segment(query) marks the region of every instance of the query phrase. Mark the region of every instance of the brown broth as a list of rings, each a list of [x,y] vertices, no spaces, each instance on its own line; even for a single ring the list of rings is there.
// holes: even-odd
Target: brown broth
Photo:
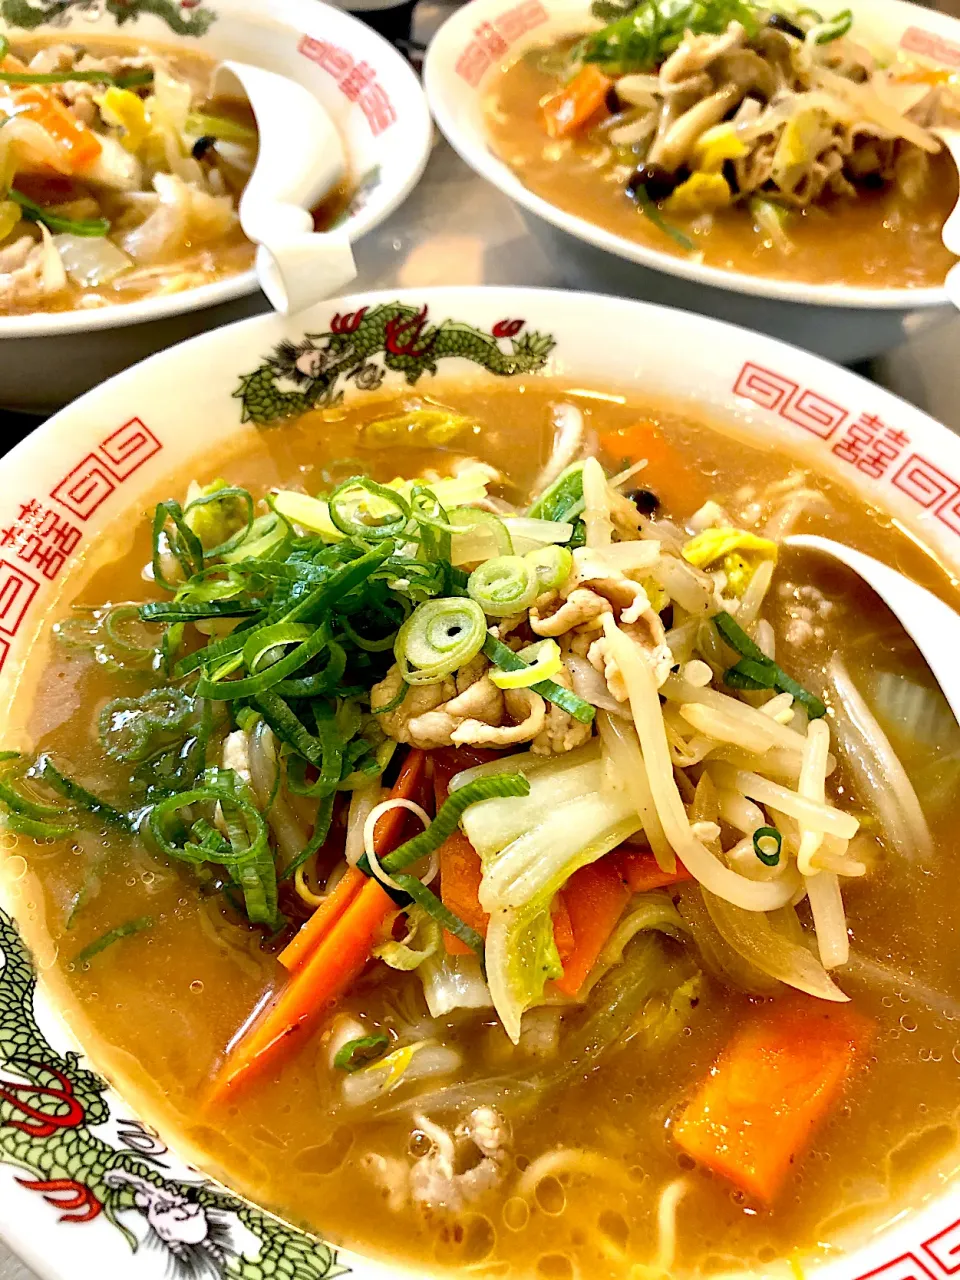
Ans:
[[[201,1102],[225,1045],[281,971],[256,934],[231,923],[181,868],[156,860],[129,841],[82,836],[72,845],[17,844],[33,876],[35,910],[22,919],[31,943],[55,962],[48,977],[95,1060],[135,1103],[211,1172],[295,1223],[311,1226],[333,1242],[415,1263],[421,1270],[485,1262],[492,1274],[552,1280],[624,1280],[633,1264],[653,1262],[659,1190],[689,1168],[669,1140],[670,1118],[750,1006],[747,998],[710,983],[691,1029],[653,1060],[624,1049],[589,1077],[514,1120],[515,1152],[530,1161],[560,1145],[599,1150],[623,1163],[616,1181],[581,1178],[544,1196],[521,1231],[504,1227],[502,1199],[494,1192],[458,1220],[391,1213],[361,1164],[366,1151],[405,1157],[411,1128],[403,1119],[357,1120],[334,1104],[321,1030],[294,1057],[220,1111]],[[811,1258],[891,1217],[934,1183],[938,1171],[957,1163],[957,1082],[960,1024],[937,1017],[905,992],[873,989],[845,977],[856,1006],[879,1023],[872,1053],[772,1211],[760,1209],[718,1178],[694,1171],[679,1219],[677,1273],[766,1266],[776,1257]],[[900,966],[930,986],[956,995],[958,917],[953,862],[955,786],[929,815],[941,858],[926,872],[881,855],[871,876],[845,890],[854,946],[864,954]],[[280,430],[246,433],[233,451],[173,476],[153,497],[181,495],[192,477],[206,483],[220,474],[259,493],[277,483],[317,490],[363,466],[381,481],[449,464],[455,452],[366,448],[362,424],[385,411],[386,399],[369,397],[361,408],[312,413]],[[781,660],[813,687],[830,652],[840,651],[858,678],[877,668],[925,674],[902,632],[868,592],[807,554],[790,553],[778,568],[768,614],[778,628]],[[758,447],[667,404],[610,401],[579,398],[590,428],[602,433],[605,462],[617,466],[624,452],[616,434],[643,419],[657,424],[682,465],[653,465],[643,476],[671,516],[688,517],[709,492],[740,511],[752,491],[784,478],[796,464],[777,449]],[[122,774],[103,762],[95,731],[96,711],[119,690],[97,664],[48,641],[38,648],[14,711],[9,737],[52,752],[83,782],[108,794]],[[437,381],[435,397],[483,425],[463,447],[509,472],[517,501],[549,453],[549,402],[576,393],[541,379],[506,390],[469,390]],[[810,510],[799,525],[869,550],[958,605],[956,586],[932,557],[838,483],[816,480],[830,507]],[[115,526],[122,556],[78,575],[57,606],[141,598],[149,544],[145,502]],[[368,1019],[389,1021],[418,1001],[417,978],[373,969],[343,1003]],[[788,649],[782,635],[801,583],[817,586],[835,605],[823,635],[808,649]],[[511,1049],[486,1016],[450,1022],[449,1036],[492,1076],[502,1069]],[[72,958],[105,930],[148,912],[157,923],[78,967]],[[137,694],[148,682],[131,676],[122,692]]]
[[[920,288],[940,285],[955,260],[940,240],[941,227],[957,200],[958,184],[955,163],[945,153],[932,160],[931,177],[921,198],[910,204],[897,192],[861,190],[855,200],[838,197],[791,218],[789,236],[796,249],[787,255],[754,226],[749,212],[740,205],[718,211],[708,232],[693,219],[673,216],[669,220],[691,238],[706,265],[724,270],[799,282],[881,288]],[[656,250],[683,257],[686,251],[649,221],[625,191],[626,176],[604,157],[609,145],[589,131],[572,139],[550,140],[543,129],[539,103],[557,87],[556,79],[538,66],[535,57],[525,56],[502,68],[484,104],[490,146],[532,192],[560,208],[617,235]]]

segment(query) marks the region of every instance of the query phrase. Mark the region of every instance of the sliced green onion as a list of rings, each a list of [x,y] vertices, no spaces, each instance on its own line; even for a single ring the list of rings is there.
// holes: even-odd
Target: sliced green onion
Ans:
[[[169,623],[180,623],[193,622],[214,618],[227,618],[251,616],[260,612],[263,605],[247,597],[242,599],[201,601],[195,602],[149,602],[139,607],[139,615],[142,620]]]
[[[7,193],[7,198],[20,206],[25,218],[46,225],[49,230],[55,233],[69,234],[84,237],[104,237],[109,233],[111,224],[105,219],[70,219],[40,205],[12,187]]]
[[[389,1037],[383,1032],[379,1031],[373,1034],[348,1041],[336,1053],[333,1062],[335,1068],[351,1073],[382,1057],[389,1044]]]
[[[782,835],[777,828],[770,826],[757,828],[753,834],[753,845],[756,856],[763,864],[770,867],[778,865],[782,846]]]
[[[233,564],[248,560],[263,560],[280,556],[287,549],[292,538],[292,532],[289,524],[276,510],[255,518],[246,537],[233,548],[219,553],[219,557],[224,563]]]
[[[530,782],[520,773],[489,776],[467,784],[449,796],[434,819],[427,828],[380,860],[382,867],[390,876],[438,850],[456,829],[465,810],[473,804],[492,798],[522,797],[530,794]],[[359,868],[369,875],[369,864],[364,856],[357,862]]]
[[[406,530],[411,518],[411,508],[406,499],[395,490],[365,477],[353,477],[338,485],[330,495],[327,502],[329,515],[334,526],[344,534],[366,541],[398,537]]]
[[[383,715],[394,711],[403,703],[410,688],[409,682],[403,680],[397,693],[389,702],[383,705],[372,709],[372,714],[377,715]]]
[[[543,680],[553,677],[562,669],[562,659],[560,647],[554,639],[545,639],[519,650],[516,656],[529,665],[524,669],[508,671],[501,670],[490,673],[490,681],[500,689],[528,688]]]
[[[126,922],[108,931],[90,943],[79,952],[74,959],[74,964],[79,965],[85,964],[118,941],[134,935],[152,927],[155,922],[153,916],[145,915]]]
[[[572,691],[548,678],[529,687],[546,699],[559,707],[581,723],[591,723],[595,715],[595,708]],[[483,645],[483,651],[497,667],[505,671],[521,671],[528,665],[516,654],[489,633]]]
[[[318,700],[312,708],[317,728],[317,740],[320,744],[321,760],[319,777],[311,784],[305,780],[302,757],[291,757],[288,762],[288,785],[294,794],[318,798],[332,794],[340,781],[343,765],[343,752],[346,738],[353,736],[340,733],[331,705]]]
[[[566,546],[548,545],[526,553],[525,559],[532,567],[537,579],[538,587],[538,594],[560,588],[566,582],[573,570],[574,563],[572,554]]]
[[[146,86],[153,82],[154,74],[150,68],[140,68],[118,76],[102,70],[70,70],[41,73],[29,72],[0,72],[0,83],[19,85],[50,85],[74,82],[100,83],[119,88],[130,88]],[[0,51],[0,60],[6,55]]]
[[[853,26],[854,16],[852,10],[846,9],[837,14],[831,19],[818,25],[814,35],[814,42],[819,45],[829,43],[846,35]]]
[[[168,581],[163,573],[161,541],[166,536],[170,551],[179,564],[185,580],[204,569],[204,552],[200,540],[184,520],[181,505],[171,499],[156,504],[152,533],[153,554],[152,563],[155,583],[175,592],[181,584]],[[168,524],[172,525],[172,531],[167,533]]]
[[[237,680],[218,679],[216,671],[211,677],[202,676],[197,685],[198,696],[221,700],[254,697],[277,685],[309,662],[325,648],[328,642],[327,630],[322,627],[311,628],[296,624],[279,623],[274,625],[256,629],[245,642],[242,653],[244,664],[253,674]],[[271,650],[298,641],[293,650],[264,668],[258,669],[259,660]]]
[[[256,143],[258,136],[256,128],[230,118],[195,112],[191,112],[187,118],[185,132],[192,136],[214,138],[218,140],[240,143]]]
[[[730,687],[753,690],[772,688],[788,693],[805,708],[811,720],[821,718],[827,713],[825,704],[785,673],[781,667],[766,656],[751,638],[743,630],[730,614],[722,612],[715,615],[712,620],[722,638],[743,660],[724,673],[724,680]]]
[[[61,773],[47,755],[40,755],[31,772],[73,804],[105,822],[128,832],[134,829],[129,817]]]
[[[254,522],[254,501],[249,491],[237,486],[223,486],[202,494],[188,503],[182,512],[186,521],[190,513],[201,510],[209,505],[233,500],[241,503],[245,511],[243,526],[221,542],[205,550],[205,557],[215,558],[234,551],[250,535]]]
[[[482,608],[472,600],[462,597],[426,601],[419,605],[398,632],[394,646],[394,653],[403,678],[410,685],[434,683],[463,666],[479,653],[486,635],[486,623]]]
[[[456,565],[480,562],[493,556],[513,554],[513,544],[509,531],[501,518],[492,512],[472,507],[462,507],[449,512],[449,524],[457,530],[452,539],[450,553],[451,562]]]
[[[334,799],[332,794],[320,799],[314,823],[314,829],[308,842],[289,864],[284,868],[281,879],[286,880],[293,876],[298,869],[325,844],[332,823]]]
[[[309,732],[287,703],[273,691],[258,694],[256,701],[267,723],[279,739],[291,747],[319,769],[323,768],[323,747],[319,739]]]
[[[179,688],[156,688],[137,698],[119,698],[107,703],[101,710],[98,720],[100,741],[107,754],[113,759],[124,762],[137,762],[145,760],[156,748],[156,738],[175,734],[183,729],[195,712],[195,700]]]
[[[471,948],[482,961],[484,954],[484,945],[482,937],[470,926],[448,908],[443,903],[429,888],[413,875],[406,873],[397,873],[393,877],[399,887],[445,929]]]
[[[657,205],[649,194],[647,187],[643,184],[637,184],[633,189],[634,196],[641,211],[653,225],[687,252],[692,252],[697,248],[691,239],[663,217]]]
[[[470,597],[479,604],[485,614],[494,617],[506,617],[526,610],[534,603],[541,590],[535,566],[524,557],[516,556],[501,556],[485,561],[472,572],[468,581],[467,590]]]

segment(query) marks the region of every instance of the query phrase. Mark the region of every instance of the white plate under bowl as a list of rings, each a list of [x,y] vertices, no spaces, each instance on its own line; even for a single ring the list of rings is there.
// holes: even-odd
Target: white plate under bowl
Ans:
[[[845,364],[879,355],[922,328],[953,313],[943,288],[894,289],[805,284],[719,269],[619,236],[536,195],[491,149],[483,111],[484,100],[501,69],[528,48],[595,27],[588,0],[472,0],[447,19],[432,41],[425,61],[424,81],[431,110],[441,130],[468,165],[518,204],[532,233],[540,240],[567,285],[672,305],[723,319],[789,341]],[[899,0],[850,0],[857,30],[867,34],[871,45],[902,52],[924,63],[960,69],[960,20]]]
[[[739,431],[788,450],[811,469],[836,477],[895,516],[960,574],[960,438],[889,393],[823,360],[765,337],[687,313],[596,295],[507,288],[449,288],[357,295],[324,303],[295,321],[268,314],[194,339],[127,371],[63,410],[0,461],[0,724],[5,724],[24,661],[50,624],[69,573],[91,553],[104,529],[126,512],[141,519],[150,494],[181,491],[193,461],[263,429],[282,433],[283,423],[259,427],[284,394],[287,409],[323,406],[342,394],[349,405],[383,386],[429,393],[435,374],[493,388],[551,373],[574,385],[673,398],[696,417],[736,419]],[[347,1269],[358,1280],[401,1280],[412,1272],[328,1246],[278,1222],[209,1181],[188,1164],[198,1153],[168,1151],[164,1141],[128,1118],[143,1107],[135,1084],[118,1080],[109,1089],[91,1070],[108,1071],[106,1060],[75,1058],[50,950],[37,935],[24,860],[8,848],[0,856],[0,1235],[47,1280],[153,1280],[180,1275],[188,1239],[207,1276],[248,1280],[324,1280]],[[860,1248],[822,1264],[817,1280],[947,1280],[960,1271],[960,1185],[947,1185],[879,1225]],[[293,360],[312,377],[295,379],[280,371]],[[32,962],[17,932],[17,921],[36,952]]]
[[[110,36],[252,63],[296,79],[315,94],[336,123],[346,144],[355,193],[342,225],[352,243],[377,226],[407,197],[421,175],[431,148],[432,126],[420,82],[401,54],[365,24],[320,0],[88,0],[46,0],[40,6],[23,0],[0,5],[0,33],[12,40],[39,37],[83,42]],[[252,270],[189,291],[91,310],[0,317],[0,407],[38,413],[48,413],[161,348],[268,308]]]

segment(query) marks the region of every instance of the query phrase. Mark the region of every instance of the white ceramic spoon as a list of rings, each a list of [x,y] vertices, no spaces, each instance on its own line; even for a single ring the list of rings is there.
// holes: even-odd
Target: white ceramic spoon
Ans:
[[[952,253],[960,258],[960,199],[943,225],[941,236],[945,247]],[[960,171],[960,129],[944,127],[930,130],[934,135],[938,137],[949,152]],[[960,309],[960,263],[956,263],[948,272],[944,282],[944,286],[949,299],[956,307]]]
[[[214,81],[214,92],[248,98],[260,132],[258,159],[239,203],[240,224],[246,236],[258,245],[256,264],[260,284],[271,305],[282,314],[295,314],[340,291],[357,273],[350,245],[344,231],[315,232],[311,210],[341,182],[346,172],[346,159],[340,133],[319,101],[302,85],[291,79],[242,62],[222,62]]]
[[[791,535],[784,540],[787,547],[818,551],[839,561],[859,575],[876,593],[896,616],[928,664],[956,718],[960,722],[960,615],[929,591],[874,558],[833,540],[814,535]]]

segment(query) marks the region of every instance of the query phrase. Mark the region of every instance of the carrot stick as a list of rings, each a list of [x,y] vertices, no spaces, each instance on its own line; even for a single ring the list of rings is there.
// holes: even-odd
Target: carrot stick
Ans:
[[[554,934],[554,940],[561,963],[565,964],[574,953],[576,944],[571,917],[567,904],[561,892],[556,896],[552,905],[552,915]]]
[[[367,877],[356,868],[352,867],[347,870],[332,892],[328,894],[290,942],[278,956],[279,962],[292,973],[298,970],[316,947],[340,918],[359,893]]]
[[[791,996],[769,1003],[753,1014],[730,1042],[674,1126],[673,1135],[680,1147],[695,1160],[725,1177],[765,1204],[774,1200],[817,1127],[837,1101],[845,1081],[873,1035],[873,1023],[848,1005],[826,1004],[805,996]]]
[[[542,108],[544,124],[547,134],[553,138],[561,138],[577,132],[604,106],[607,93],[613,82],[593,64],[585,64],[577,74],[559,91],[547,99]]]
[[[624,844],[611,855],[630,890],[634,893],[646,892],[680,882],[694,879],[684,866],[677,859],[676,871],[672,872],[663,871],[658,864],[653,853],[645,850],[636,850]]]
[[[478,895],[482,874],[481,860],[469,840],[462,832],[456,831],[442,845],[439,852],[441,899],[446,906],[482,936],[486,936],[490,916],[480,906]],[[453,955],[471,953],[472,949],[448,931],[444,931],[444,943],[447,953]]]
[[[307,1032],[359,975],[369,958],[378,931],[395,905],[378,881],[368,878],[353,901],[266,1011],[238,1043],[214,1086],[213,1099],[222,1098],[251,1076],[276,1060],[274,1052],[281,1044]]]
[[[630,890],[625,883],[615,860],[603,857],[596,862],[580,868],[569,879],[561,892],[569,917],[573,935],[573,950],[564,963],[564,973],[555,985],[563,994],[575,997],[617,924],[630,897]]]
[[[366,878],[362,872],[351,867],[345,874],[334,890],[316,910],[278,957],[281,964],[291,972],[296,971],[341,918],[358,894]],[[422,750],[411,750],[406,758],[391,792],[391,798],[411,799],[425,774],[426,755]],[[376,824],[374,832],[375,847],[380,858],[400,844],[406,811],[398,808],[385,813]]]
[[[396,906],[379,882],[356,871],[363,884],[344,890],[343,895],[316,924],[319,908],[296,937],[311,933],[290,961],[291,943],[286,950],[287,962],[296,966],[285,986],[235,1045],[219,1078],[215,1082],[212,1097],[218,1099],[273,1059],[273,1050],[296,1033],[308,1030],[357,977],[369,959],[377,934]],[[407,798],[417,793],[426,776],[426,754],[420,750],[410,750],[391,792],[391,798]],[[393,810],[383,816],[390,820],[396,812],[401,820],[387,823],[385,836],[380,821],[374,828],[374,845],[380,858],[398,846],[402,839],[404,810]]]

